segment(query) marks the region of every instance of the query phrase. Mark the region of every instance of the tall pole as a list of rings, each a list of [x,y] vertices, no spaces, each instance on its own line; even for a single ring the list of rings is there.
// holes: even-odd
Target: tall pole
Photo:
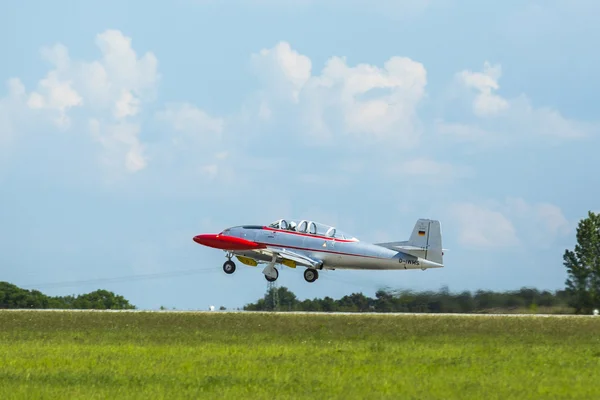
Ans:
[[[270,282],[268,280],[267,285],[267,296],[270,292],[271,293],[272,307],[274,311],[278,310],[279,305],[278,290],[276,281]]]

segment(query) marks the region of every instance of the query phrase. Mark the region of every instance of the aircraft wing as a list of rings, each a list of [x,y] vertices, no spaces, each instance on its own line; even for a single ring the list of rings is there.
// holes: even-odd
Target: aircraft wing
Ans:
[[[271,255],[275,254],[283,258],[293,261],[297,264],[302,266],[315,268],[321,264],[321,261],[287,249],[281,247],[267,246],[267,248],[259,250],[261,253]]]

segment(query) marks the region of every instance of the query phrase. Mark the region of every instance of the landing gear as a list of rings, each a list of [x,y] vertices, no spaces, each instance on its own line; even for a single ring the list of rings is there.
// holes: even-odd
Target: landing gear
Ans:
[[[278,277],[278,271],[275,267],[275,266],[277,259],[277,254],[273,253],[271,262],[264,268],[262,272],[264,275],[266,280],[270,282],[274,282]]]
[[[264,275],[266,280],[270,282],[273,282],[278,279],[278,270],[275,268],[273,268],[271,274],[272,275],[274,275],[274,277],[266,274]]]
[[[236,266],[234,262],[230,260],[227,260],[223,265],[223,269],[225,273],[230,274],[234,273],[236,269]]]
[[[307,282],[311,283],[317,280],[318,278],[318,271],[315,269],[309,268],[304,271],[304,277]]]

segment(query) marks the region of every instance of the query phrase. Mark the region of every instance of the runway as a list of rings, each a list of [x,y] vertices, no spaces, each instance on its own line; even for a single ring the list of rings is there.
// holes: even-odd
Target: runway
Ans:
[[[307,315],[330,316],[371,316],[404,317],[416,316],[423,317],[461,317],[482,318],[503,317],[526,318],[577,318],[600,317],[597,315],[588,314],[584,315],[566,314],[499,314],[451,313],[389,313],[367,312],[321,312],[299,311],[254,311],[232,310],[216,310],[212,311],[206,310],[146,310],[142,309],[128,310],[106,310],[84,309],[0,309],[0,312],[76,312],[109,313],[174,313],[197,314],[260,314],[283,315]]]

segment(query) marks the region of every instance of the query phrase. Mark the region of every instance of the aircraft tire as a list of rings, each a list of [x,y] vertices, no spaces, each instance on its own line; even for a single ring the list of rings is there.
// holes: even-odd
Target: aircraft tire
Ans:
[[[307,282],[311,283],[317,280],[318,278],[318,272],[316,269],[308,268],[304,271],[304,277]]]
[[[275,274],[276,274],[275,278],[272,278],[266,275],[264,275],[266,280],[270,282],[276,281],[278,278],[278,271],[277,269],[273,269],[275,270]]]
[[[223,269],[225,273],[230,274],[234,273],[236,269],[236,266],[234,262],[230,260],[227,260],[223,265]]]

